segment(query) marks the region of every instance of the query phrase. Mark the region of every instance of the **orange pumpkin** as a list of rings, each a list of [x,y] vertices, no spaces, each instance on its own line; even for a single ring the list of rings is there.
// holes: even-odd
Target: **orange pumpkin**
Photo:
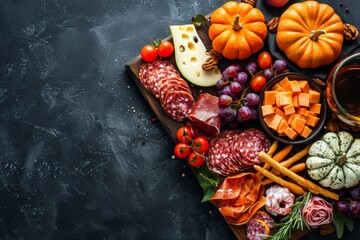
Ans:
[[[264,16],[259,9],[253,7],[249,4],[240,2],[230,1],[214,11],[211,17],[211,25],[209,29],[209,37],[212,41],[212,45],[213,49],[222,54],[225,58],[232,59],[246,59],[252,54],[262,49],[267,33],[267,29]]]
[[[342,50],[344,25],[340,17],[336,14],[331,6],[313,1],[304,1],[306,2],[296,3],[290,6],[281,16],[277,30],[276,41],[279,48],[284,52],[287,57],[301,68],[315,68],[332,63],[336,59],[338,58]]]

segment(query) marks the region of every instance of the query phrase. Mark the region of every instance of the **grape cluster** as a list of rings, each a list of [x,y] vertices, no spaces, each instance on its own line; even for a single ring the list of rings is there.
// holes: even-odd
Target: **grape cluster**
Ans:
[[[260,65],[260,60],[247,62],[243,70],[240,64],[234,63],[225,68],[225,69],[222,73],[222,78],[216,82],[216,86],[218,93],[220,110],[219,114],[224,121],[226,125],[231,126],[231,125],[235,126],[246,121],[257,118],[257,114],[256,107],[259,103],[260,98],[258,94],[267,81],[274,77],[274,75],[285,71],[287,65],[284,60],[277,60],[273,62],[270,56],[270,61],[266,64],[262,61]],[[263,78],[263,83],[255,82],[257,90],[253,86],[254,77],[259,77]]]
[[[350,217],[360,217],[360,185],[358,185],[354,187],[349,189],[344,188],[338,191],[341,200],[332,203],[334,207],[336,207],[338,211]]]

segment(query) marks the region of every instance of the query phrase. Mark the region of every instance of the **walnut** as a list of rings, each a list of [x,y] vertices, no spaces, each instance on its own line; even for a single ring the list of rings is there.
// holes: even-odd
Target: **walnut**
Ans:
[[[347,40],[356,40],[359,34],[359,33],[355,26],[352,25],[348,23],[344,24],[344,38]]]
[[[257,2],[257,0],[242,0],[241,2],[250,4],[250,6],[251,4],[254,8]]]
[[[320,234],[324,236],[329,235],[335,233],[335,229],[333,224],[331,223],[328,224],[320,225]]]
[[[267,27],[268,27],[270,32],[276,32],[278,27],[279,21],[279,17],[275,17],[273,18],[267,23]]]

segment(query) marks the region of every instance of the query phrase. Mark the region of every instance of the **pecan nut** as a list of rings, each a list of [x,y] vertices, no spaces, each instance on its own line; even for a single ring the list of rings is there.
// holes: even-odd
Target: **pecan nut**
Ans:
[[[320,234],[324,236],[329,235],[335,233],[335,229],[333,224],[331,223],[328,224],[320,225]]]
[[[215,68],[216,66],[217,68],[218,60],[214,57],[212,56],[208,58],[202,65],[202,69],[205,71],[209,71]]]
[[[356,40],[359,34],[359,33],[355,26],[352,25],[348,23],[345,23],[344,26],[344,38],[347,40]]]
[[[273,18],[267,23],[267,27],[268,27],[270,32],[276,32],[278,27],[279,21],[279,17],[275,17]]]
[[[250,4],[250,6],[251,4],[254,8],[257,2],[257,0],[242,0],[241,2]]]

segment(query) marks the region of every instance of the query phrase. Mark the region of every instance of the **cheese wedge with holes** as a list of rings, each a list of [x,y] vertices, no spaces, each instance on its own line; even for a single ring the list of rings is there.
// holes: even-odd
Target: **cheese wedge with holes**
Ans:
[[[170,29],[173,40],[175,56],[176,63],[177,67],[184,78],[195,85],[206,87],[214,86],[219,79],[221,79],[221,72],[217,67],[209,71],[204,71],[202,68],[202,64],[210,57],[206,54],[207,50],[204,44],[198,35],[196,29],[192,23],[187,25],[178,25],[170,26]]]

